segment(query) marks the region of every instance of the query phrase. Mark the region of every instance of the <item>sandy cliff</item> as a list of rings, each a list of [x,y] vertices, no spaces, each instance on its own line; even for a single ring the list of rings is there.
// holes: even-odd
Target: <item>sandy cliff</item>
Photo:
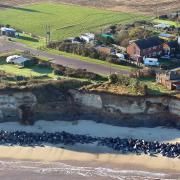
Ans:
[[[37,101],[36,97],[33,93],[29,92],[19,92],[11,94],[6,94],[0,95],[0,121],[16,121],[24,118],[28,118],[28,116],[32,115],[32,114],[37,103]]]
[[[81,115],[87,117],[91,119],[94,118],[101,122],[109,123],[117,125],[140,126],[160,126],[171,125],[180,126],[180,100],[178,99],[166,96],[144,97],[146,96],[122,96],[103,93],[90,93],[71,90],[70,92],[72,95],[76,105],[78,105],[79,112],[81,110]]]
[[[175,126],[180,128],[180,101],[179,99],[167,96],[154,96],[149,97],[139,96],[122,96],[105,93],[97,93],[83,92],[78,90],[74,90],[60,89],[57,87],[53,87],[49,86],[45,88],[39,87],[28,89],[19,90],[17,89],[5,91],[0,90],[0,122],[9,121],[14,121],[27,120],[31,121],[40,120],[75,120],[79,119],[94,120],[98,122],[102,122],[116,125],[129,126],[133,127],[142,126],[152,127],[157,126]]]

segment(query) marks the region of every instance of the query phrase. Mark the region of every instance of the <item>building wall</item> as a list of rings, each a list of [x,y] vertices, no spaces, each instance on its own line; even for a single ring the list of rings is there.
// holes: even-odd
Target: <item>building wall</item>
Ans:
[[[174,81],[172,80],[178,80],[178,78],[175,79],[175,77],[171,75],[173,74],[171,73],[167,74],[157,74],[156,77],[156,82],[161,84],[165,86],[168,90],[175,90],[176,88],[177,87],[173,86]]]
[[[145,48],[142,52],[141,50],[141,56],[151,57],[155,56],[159,56],[162,52],[163,48],[160,44],[160,46],[156,46],[146,49]]]
[[[111,48],[105,47],[98,47],[97,50],[101,53],[106,55],[110,55],[112,50]]]
[[[130,44],[127,48],[127,52],[130,57],[135,60],[138,60],[138,57],[142,56],[141,55],[141,51],[139,47],[134,43]]]
[[[163,50],[165,54],[169,54],[171,50],[171,48],[167,45],[169,44],[164,44],[163,46]]]
[[[153,57],[158,56],[162,53],[163,49],[163,47],[161,45],[153,47],[146,49],[141,50],[135,43],[130,44],[127,48],[127,53],[129,54],[131,58],[135,57],[139,57],[137,56],[141,57],[138,59],[142,60],[144,56],[147,57]],[[135,60],[139,60],[137,59],[139,58],[135,59]]]
[[[180,70],[178,71],[179,70],[175,71],[171,71],[170,75],[169,75],[171,80],[179,80],[180,78]]]
[[[4,35],[11,37],[15,37],[15,32],[7,31],[2,31],[1,34]]]

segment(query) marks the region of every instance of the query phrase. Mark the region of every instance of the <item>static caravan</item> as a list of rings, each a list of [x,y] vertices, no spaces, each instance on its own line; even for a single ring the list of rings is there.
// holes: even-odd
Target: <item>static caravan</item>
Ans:
[[[31,59],[21,56],[17,55],[12,55],[14,56],[10,56],[6,58],[6,62],[9,63],[15,64],[20,66],[23,67],[30,67],[34,65],[36,63],[35,60]]]
[[[16,30],[12,28],[1,27],[0,32],[1,30],[1,35],[3,35],[11,37],[15,37],[16,33]]]
[[[94,34],[90,33],[86,33],[82,35],[79,37],[87,43],[89,43],[89,42],[94,40],[95,36]]]
[[[160,64],[157,58],[144,58],[144,65],[147,66],[159,66]]]

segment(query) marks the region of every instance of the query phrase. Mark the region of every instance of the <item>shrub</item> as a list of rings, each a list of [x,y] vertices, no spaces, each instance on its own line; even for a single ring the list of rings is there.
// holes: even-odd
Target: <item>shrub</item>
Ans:
[[[150,68],[143,68],[145,69],[141,69],[137,71],[136,72],[131,74],[130,77],[139,78],[155,78],[156,76],[155,70],[154,70]]]
[[[85,69],[75,69],[67,67],[61,66],[63,65],[52,64],[51,66],[53,69],[54,74],[58,75],[62,75],[76,78],[81,78],[93,80],[103,80],[105,79],[101,76],[95,73],[91,72],[89,72]]]
[[[116,74],[111,74],[109,77],[109,81],[114,84],[118,82],[118,78]]]
[[[139,80],[135,78],[131,78],[127,76],[123,75],[111,74],[109,77],[109,79],[111,83],[120,85],[125,86],[132,89],[134,91],[138,94],[147,95],[147,89],[148,89],[147,85],[145,85],[139,81]]]

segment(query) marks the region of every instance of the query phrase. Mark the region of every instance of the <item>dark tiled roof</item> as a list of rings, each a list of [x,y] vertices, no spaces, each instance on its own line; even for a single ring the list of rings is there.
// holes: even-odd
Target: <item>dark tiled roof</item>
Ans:
[[[154,36],[156,37],[152,37],[145,39],[141,39],[134,42],[136,45],[137,43],[137,46],[141,49],[145,49],[160,45],[163,43],[163,40],[158,37]]]

